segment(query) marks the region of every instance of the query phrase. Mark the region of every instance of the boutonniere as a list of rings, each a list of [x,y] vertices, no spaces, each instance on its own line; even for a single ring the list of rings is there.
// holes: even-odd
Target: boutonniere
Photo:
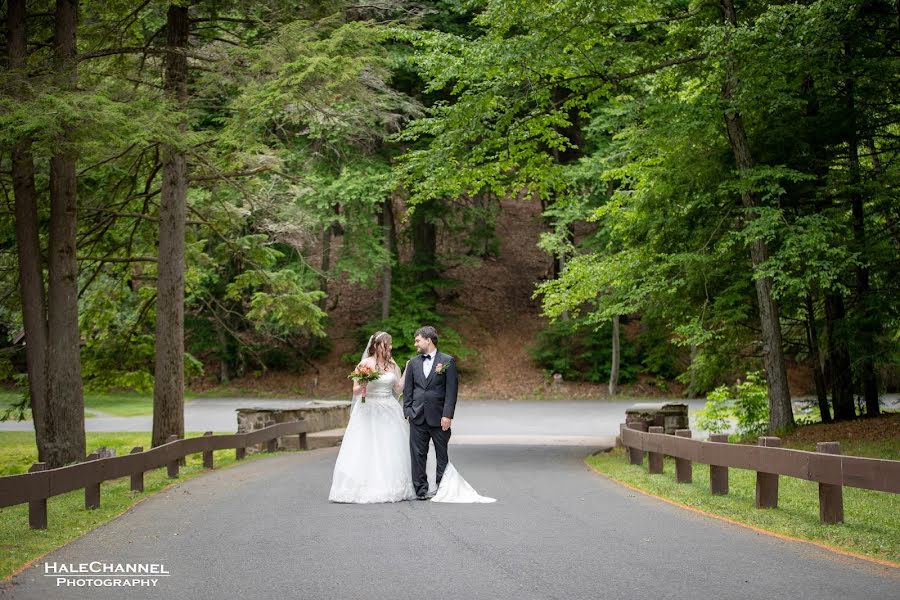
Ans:
[[[442,363],[437,363],[435,366],[435,372],[437,375],[441,375],[445,374],[446,371],[449,366],[449,363],[446,364]]]

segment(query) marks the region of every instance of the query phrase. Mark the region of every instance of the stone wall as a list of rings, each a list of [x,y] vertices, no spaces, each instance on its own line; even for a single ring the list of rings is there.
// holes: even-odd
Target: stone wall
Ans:
[[[294,408],[279,408],[253,407],[237,409],[237,433],[244,433],[260,429],[280,423],[294,421],[304,418],[309,424],[308,433],[346,427],[349,420],[350,407],[348,403],[323,406],[310,405]],[[299,449],[299,436],[292,435],[277,439],[277,449]],[[247,454],[264,450],[264,444],[259,444],[246,448]]]
[[[674,435],[677,429],[689,429],[688,407],[685,403],[639,403],[626,410],[626,424],[634,422],[643,422],[648,426],[663,426],[665,434]]]

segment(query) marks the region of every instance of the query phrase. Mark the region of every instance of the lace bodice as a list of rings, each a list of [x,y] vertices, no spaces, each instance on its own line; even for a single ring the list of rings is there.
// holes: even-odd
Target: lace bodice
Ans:
[[[394,394],[393,388],[397,381],[397,375],[393,370],[383,373],[378,380],[368,382],[366,395],[367,401],[374,399],[380,399],[396,401],[396,397]]]

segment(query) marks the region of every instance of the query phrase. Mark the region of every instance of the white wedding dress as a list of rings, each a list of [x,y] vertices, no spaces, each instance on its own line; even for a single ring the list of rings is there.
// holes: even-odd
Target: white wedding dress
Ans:
[[[348,425],[345,431],[334,468],[329,501],[345,503],[376,503],[414,500],[416,495],[412,480],[409,441],[409,424],[404,417],[400,402],[395,398],[393,390],[397,375],[390,371],[381,375],[379,379],[368,383],[365,403],[354,399]],[[462,477],[449,461],[446,467],[439,487],[436,491],[436,457],[432,442],[427,456],[426,469],[430,494],[434,493],[432,502],[474,503],[494,503],[495,499],[479,495]]]

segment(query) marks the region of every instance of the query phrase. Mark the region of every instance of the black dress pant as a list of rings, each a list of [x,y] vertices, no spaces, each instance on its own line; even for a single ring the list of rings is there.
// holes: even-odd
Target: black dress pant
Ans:
[[[426,463],[430,440],[434,442],[436,461],[436,484],[439,485],[448,462],[448,445],[451,434],[451,428],[444,432],[440,426],[431,426],[426,423],[418,424],[410,421],[410,445],[412,480],[417,495],[426,495],[428,491],[428,485],[426,469]]]

